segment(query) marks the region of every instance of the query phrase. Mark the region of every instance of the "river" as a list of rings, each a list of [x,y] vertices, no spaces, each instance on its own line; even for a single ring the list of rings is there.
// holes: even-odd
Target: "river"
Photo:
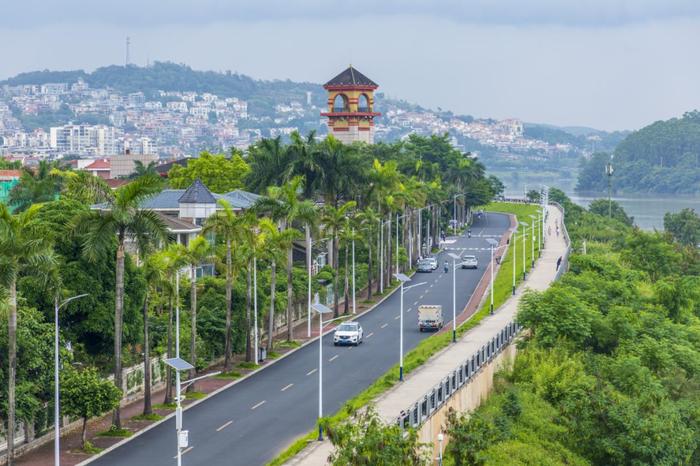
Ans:
[[[657,194],[631,194],[627,195],[614,195],[613,199],[621,205],[629,215],[633,217],[636,225],[645,230],[663,230],[663,217],[666,212],[677,212],[685,208],[693,208],[700,214],[700,196],[665,195]],[[607,193],[575,193],[572,179],[558,184],[556,180],[543,181],[549,186],[561,189],[577,204],[587,207],[593,200],[603,198],[607,199]],[[505,176],[502,180],[506,186],[505,196],[522,197],[524,192],[530,189],[539,189],[540,183],[527,183],[527,179],[515,184]]]

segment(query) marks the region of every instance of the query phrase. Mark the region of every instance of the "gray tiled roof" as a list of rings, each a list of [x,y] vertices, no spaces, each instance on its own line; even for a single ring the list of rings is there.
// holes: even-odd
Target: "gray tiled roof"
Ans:
[[[351,65],[346,69],[335,77],[326,83],[325,86],[344,85],[357,85],[378,87],[378,85],[359,71],[355,69]]]
[[[180,203],[195,204],[213,204],[217,202],[211,191],[198,179],[195,180],[187,189],[179,200]]]

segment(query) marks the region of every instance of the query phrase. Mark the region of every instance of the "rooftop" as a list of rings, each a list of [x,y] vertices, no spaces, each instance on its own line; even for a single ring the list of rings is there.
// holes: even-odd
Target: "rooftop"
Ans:
[[[179,199],[179,203],[198,204],[209,204],[216,203],[216,200],[209,189],[197,178],[187,189]]]
[[[349,67],[325,84],[324,87],[335,86],[360,86],[377,88],[379,86],[373,81],[357,70],[350,65]]]

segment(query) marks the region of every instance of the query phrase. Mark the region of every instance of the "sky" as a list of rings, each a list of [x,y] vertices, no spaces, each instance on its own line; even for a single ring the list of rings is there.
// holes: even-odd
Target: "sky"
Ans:
[[[125,37],[131,37],[131,63],[142,65],[155,60],[184,63],[201,70],[232,70],[258,78],[324,82],[351,64],[380,85],[380,92],[426,106],[479,117],[508,118],[566,126],[585,126],[608,130],[635,129],[657,120],[670,118],[700,107],[700,0],[183,0],[2,0],[0,80],[31,69],[94,69],[100,66],[125,63]]]

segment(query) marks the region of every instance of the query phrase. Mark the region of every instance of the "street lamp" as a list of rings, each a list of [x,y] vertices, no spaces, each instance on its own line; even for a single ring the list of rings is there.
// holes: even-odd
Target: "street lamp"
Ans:
[[[498,244],[498,242],[491,238],[486,238],[486,240],[490,246],[491,260],[490,273],[491,277],[490,296],[490,314],[493,314],[494,310],[494,246]]]
[[[512,288],[512,295],[515,295],[516,287],[516,273],[517,251],[516,252],[517,244],[517,226],[511,229],[511,241],[513,245],[513,252],[512,256],[513,260],[513,267]]]
[[[439,451],[438,462],[439,466],[442,466],[443,462],[443,447],[444,433],[440,432],[437,437],[439,445]]]
[[[523,244],[522,242],[523,248],[523,280],[525,280],[527,275],[526,268],[526,239],[527,233],[526,235],[527,230],[526,229],[529,225],[525,222],[519,222],[520,225],[524,227],[522,236],[523,240]]]
[[[59,352],[59,310],[65,305],[74,300],[87,296],[87,293],[70,297],[59,304],[57,295],[54,300],[55,308],[55,316],[54,329],[55,333],[54,342],[54,349],[55,353],[54,358],[54,374],[55,404],[54,408],[55,426],[54,459],[55,466],[60,466],[60,393],[59,370],[60,361]]]
[[[310,229],[307,228],[307,236],[306,240],[308,249],[307,254],[307,338],[311,338],[312,293],[312,260],[311,260],[313,245],[315,244],[322,243],[328,240],[328,238],[321,238],[315,241],[311,239]],[[354,239],[353,241],[353,294],[354,292]],[[353,313],[355,312],[354,303],[354,294],[353,297]]]
[[[319,383],[319,388],[318,392],[319,396],[318,403],[318,426],[319,430],[318,437],[319,442],[323,440],[322,426],[321,421],[323,413],[322,404],[322,384],[323,348],[322,344],[323,332],[323,314],[332,314],[333,312],[330,308],[318,302],[318,297],[317,302],[312,305],[313,310],[319,313],[319,375],[318,379]]]
[[[405,283],[411,282],[411,278],[406,275],[401,273],[398,273],[393,276],[400,281],[401,285],[400,296],[400,320],[399,357],[399,381],[403,381],[403,326],[404,304],[403,306],[404,298],[404,291],[413,287],[420,286],[426,284],[426,282],[422,282],[408,287],[404,287]]]
[[[353,227],[352,232],[352,311],[353,315],[356,314],[356,280],[355,257],[355,231]]]
[[[190,379],[183,382],[180,381],[180,373],[184,371],[186,372],[195,369],[193,365],[178,356],[174,358],[169,358],[164,360],[165,364],[174,369],[176,373],[176,428],[177,450],[177,466],[181,465],[182,450],[188,448],[188,431],[182,429],[182,413],[181,396],[182,390],[197,381],[212,376],[218,375],[220,371],[214,372]]]
[[[459,255],[453,253],[449,253],[449,255],[453,260],[453,269],[452,273],[453,277],[452,284],[453,291],[452,295],[453,301],[453,315],[452,324],[453,329],[452,334],[452,343],[456,342],[456,261],[461,258],[461,254]]]
[[[530,215],[528,216],[532,219],[531,222],[531,231],[532,229],[531,238],[531,268],[534,268],[534,259],[535,257],[534,252],[535,236],[536,238],[535,230],[535,226],[537,222],[535,222],[536,216],[534,215]]]

